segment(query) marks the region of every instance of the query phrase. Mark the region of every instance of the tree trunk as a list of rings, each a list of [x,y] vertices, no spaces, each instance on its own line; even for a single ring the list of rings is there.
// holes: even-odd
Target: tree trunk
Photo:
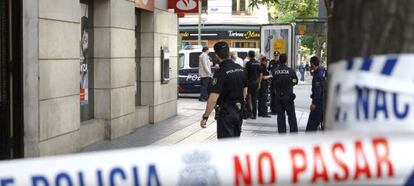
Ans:
[[[328,61],[332,62],[355,57],[375,55],[379,54],[402,53],[414,53],[414,0],[332,0],[333,9],[329,18],[329,25],[328,44],[329,50]]]

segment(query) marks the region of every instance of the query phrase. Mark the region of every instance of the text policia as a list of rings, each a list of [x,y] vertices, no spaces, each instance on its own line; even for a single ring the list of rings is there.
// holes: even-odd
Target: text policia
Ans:
[[[355,140],[352,145],[348,146],[340,142],[333,143],[328,146],[317,145],[306,147],[298,147],[289,149],[290,165],[290,172],[286,172],[286,167],[278,166],[278,162],[287,160],[278,158],[277,154],[270,153],[269,151],[263,151],[259,153],[256,159],[252,159],[250,154],[234,156],[235,185],[257,185],[282,183],[289,184],[307,184],[330,183],[336,183],[352,181],[363,181],[367,179],[373,179],[392,178],[394,175],[394,166],[389,156],[390,152],[388,141],[385,138],[379,137],[369,141]],[[257,170],[252,169],[253,163],[257,163]],[[284,177],[279,177],[276,175],[291,175]],[[253,180],[253,176],[257,176],[257,180]],[[284,172],[279,174],[278,171]],[[270,175],[264,176],[270,173]]]
[[[125,182],[129,182],[133,184],[130,185],[139,186],[143,180],[146,184],[143,185],[161,185],[159,176],[155,165],[150,165],[144,169],[139,169],[142,167],[134,166],[129,167],[131,168],[121,167],[115,167],[105,171],[105,170],[98,169],[91,174],[91,172],[87,172],[79,171],[74,174],[64,171],[59,172],[52,176],[48,176],[40,174],[31,175],[30,180],[31,186],[49,186],[53,185],[58,186],[75,186],[73,185],[85,186],[89,185],[104,186],[108,185],[112,186],[121,185],[125,185]],[[0,178],[0,186],[14,186],[20,184],[15,184],[16,180],[13,178]]]

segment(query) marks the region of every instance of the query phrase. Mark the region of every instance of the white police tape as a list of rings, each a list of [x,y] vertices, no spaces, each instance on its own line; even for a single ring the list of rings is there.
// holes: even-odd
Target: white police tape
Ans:
[[[362,58],[357,58],[350,60],[344,60],[329,66],[329,89],[328,96],[326,121],[328,128],[335,129],[355,129],[362,130],[366,129],[371,130],[374,124],[376,129],[395,130],[393,129],[409,130],[414,130],[414,54],[404,54],[402,55],[386,55]]]
[[[70,186],[96,185],[101,186],[129,185],[133,186],[142,185],[409,185],[414,184],[412,173],[414,169],[414,150],[413,145],[414,135],[406,133],[391,134],[357,133],[342,133],[334,132],[302,135],[295,135],[265,138],[256,138],[252,140],[226,140],[215,143],[199,145],[188,145],[169,147],[150,147],[139,149],[135,149],[89,153],[65,156],[0,162],[0,186],[30,185],[35,186],[63,185]]]

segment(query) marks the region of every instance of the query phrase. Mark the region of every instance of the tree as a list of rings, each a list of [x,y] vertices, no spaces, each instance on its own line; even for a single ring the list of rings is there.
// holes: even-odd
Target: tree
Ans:
[[[412,20],[414,19],[414,0],[354,0],[350,1],[336,0],[332,0],[333,6],[332,15],[329,19],[329,29],[328,44],[329,50],[328,61],[332,62],[359,56],[366,56],[379,54],[400,53],[410,53],[414,52],[414,39],[413,35],[414,29],[414,24]]]
[[[324,49],[323,46],[324,43],[326,43],[326,37],[324,36],[319,36],[311,35],[313,36],[306,35],[304,36],[302,36],[300,41],[302,46],[307,47],[311,50],[314,51],[315,51],[316,56],[321,57],[322,50]]]
[[[273,23],[290,23],[294,22],[296,18],[301,17],[313,17],[317,16],[318,10],[318,0],[280,0],[276,3],[274,3],[269,5],[270,13],[271,18]]]

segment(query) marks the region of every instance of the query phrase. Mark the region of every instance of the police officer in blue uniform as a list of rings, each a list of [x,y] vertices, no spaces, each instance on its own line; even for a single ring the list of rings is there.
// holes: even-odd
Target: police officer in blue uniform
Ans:
[[[271,60],[268,68],[270,72],[274,72],[274,71],[280,64],[279,62],[280,52],[276,51],[274,51],[273,55],[273,59]],[[276,99],[276,94],[272,91],[271,91],[270,96],[271,94],[271,104],[270,102],[271,113],[272,115],[276,115],[276,104],[277,106]],[[270,88],[271,90],[273,89],[273,83],[272,83]]]
[[[312,103],[310,107],[311,112],[309,116],[306,131],[316,131],[321,124],[323,119],[323,108],[324,104],[323,101],[325,86],[326,75],[326,70],[322,67],[320,65],[320,61],[318,57],[315,56],[310,59],[311,67],[313,71],[312,88],[312,96],[311,94]]]
[[[206,128],[209,116],[214,108],[216,108],[217,132],[217,138],[239,137],[241,133],[243,103],[247,95],[247,75],[243,68],[239,65],[233,62],[231,58],[228,43],[221,41],[214,45],[214,49],[220,63],[220,68],[215,73],[211,85],[211,92],[207,104],[205,112],[200,123],[201,128]]]
[[[262,78],[262,68],[260,62],[258,62],[255,58],[255,52],[251,50],[251,51],[247,52],[250,60],[246,63],[245,68],[247,72],[248,80],[248,99],[249,111],[250,109],[252,115],[250,119],[256,119],[257,115],[257,106],[258,102],[257,101],[258,95],[258,91],[259,91]]]
[[[259,98],[258,107],[258,116],[261,117],[270,117],[268,114],[268,108],[267,104],[268,102],[269,86],[271,78],[271,76],[268,69],[269,64],[269,60],[263,55],[262,54],[260,61],[261,59],[262,75],[262,79],[259,92],[259,95],[258,100]]]
[[[277,117],[278,133],[286,133],[286,119],[285,112],[288,116],[288,120],[290,128],[290,132],[297,132],[298,130],[296,117],[295,110],[294,100],[296,97],[293,91],[293,86],[298,85],[298,78],[294,70],[286,66],[287,58],[286,54],[281,54],[279,60],[280,64],[273,72],[273,90],[276,95],[276,107]]]

